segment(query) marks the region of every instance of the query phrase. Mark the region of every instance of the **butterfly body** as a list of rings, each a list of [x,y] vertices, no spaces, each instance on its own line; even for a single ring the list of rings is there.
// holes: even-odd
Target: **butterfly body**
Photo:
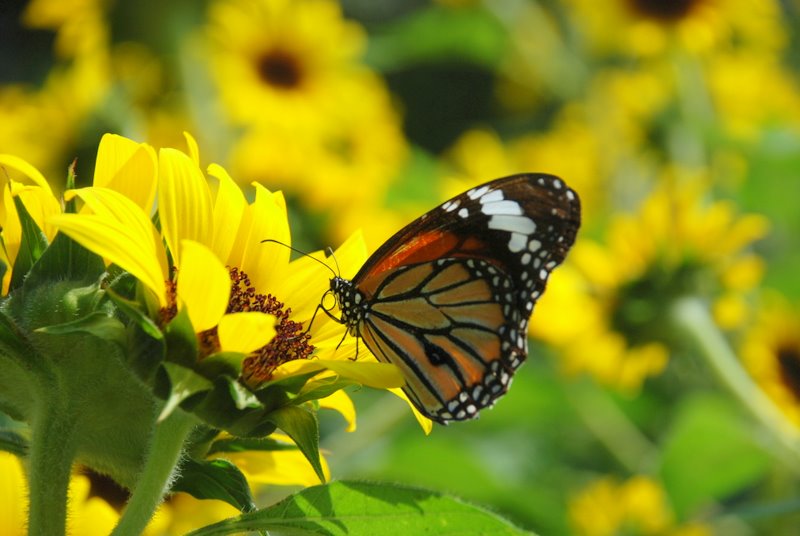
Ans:
[[[562,262],[580,226],[580,205],[577,195],[555,176],[540,174],[522,174],[492,181],[461,194],[425,214],[394,235],[370,257],[352,281],[334,276],[330,287],[341,311],[341,321],[353,336],[360,337],[378,359],[398,365],[406,380],[404,391],[422,414],[440,423],[477,417],[480,410],[491,405],[507,391],[513,374],[527,356],[527,327],[529,318],[552,269]]]

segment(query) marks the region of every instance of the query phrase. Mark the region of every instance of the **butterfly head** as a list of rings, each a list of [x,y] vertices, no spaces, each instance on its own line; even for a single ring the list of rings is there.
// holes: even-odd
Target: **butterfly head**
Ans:
[[[365,316],[367,304],[364,296],[355,286],[352,281],[335,275],[330,281],[330,287],[326,294],[330,293],[334,297],[335,305],[338,305],[341,312],[340,322],[345,325],[350,333],[355,336],[359,336],[358,330],[358,326]]]

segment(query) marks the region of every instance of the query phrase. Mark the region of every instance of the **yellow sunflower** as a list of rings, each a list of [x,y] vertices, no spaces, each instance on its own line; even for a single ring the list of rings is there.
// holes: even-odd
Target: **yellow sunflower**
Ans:
[[[385,388],[402,385],[402,378],[394,367],[378,363],[362,348],[356,361],[355,338],[344,338],[345,328],[325,315],[318,315],[308,331],[304,332],[329,284],[330,274],[321,252],[290,262],[290,235],[284,197],[255,184],[255,200],[250,204],[224,169],[212,163],[208,173],[218,182],[215,196],[200,168],[197,144],[187,135],[191,156],[174,149],[161,149],[158,156],[158,210],[160,233],[150,221],[147,210],[124,195],[101,185],[68,193],[82,198],[88,210],[52,217],[50,222],[82,245],[135,276],[151,294],[153,306],[166,321],[184,306],[206,355],[221,351],[237,353],[244,358],[242,376],[244,382],[254,387],[273,379],[321,368],[366,385]],[[355,235],[334,252],[343,277],[352,276],[367,256],[361,235]],[[145,144],[138,145],[149,157],[136,162],[128,159],[122,167],[134,176],[155,179],[155,153]],[[323,400],[352,420],[352,405],[345,395]],[[171,271],[167,256],[171,257],[175,270]],[[267,238],[278,242],[262,243]]]
[[[681,524],[677,523],[664,491],[660,484],[651,478],[644,476],[635,476],[623,482],[610,477],[603,478],[593,481],[573,496],[569,503],[569,517],[574,533],[579,536],[649,535],[670,536],[708,536],[712,533],[710,527],[697,523]]]
[[[250,124],[266,121],[276,126],[318,125],[321,117],[329,113],[338,104],[330,96],[342,82],[359,69],[356,59],[363,49],[365,38],[363,30],[354,23],[344,20],[338,3],[328,0],[218,0],[210,4],[207,47],[213,75],[217,81],[223,103],[234,123]]]
[[[787,37],[779,3],[772,0],[615,0],[605,3],[602,10],[592,0],[569,0],[565,3],[570,8],[574,24],[583,32],[590,50],[599,55],[618,54],[649,57],[662,54],[675,46],[692,53],[707,54],[724,47],[743,47],[773,53],[785,45]]]
[[[800,312],[781,298],[770,297],[760,312],[754,324],[747,332],[741,350],[742,359],[746,368],[764,392],[795,426],[800,427]]]
[[[647,377],[659,374],[667,364],[669,352],[670,305],[683,296],[699,296],[712,302],[716,323],[727,329],[741,326],[747,318],[746,293],[757,285],[763,270],[762,260],[748,251],[748,246],[766,233],[766,219],[757,215],[738,215],[733,204],[723,201],[704,202],[705,190],[696,183],[667,181],[647,198],[636,213],[612,218],[604,244],[584,239],[577,242],[567,261],[539,303],[539,321],[532,325],[532,333],[560,348],[565,369],[569,373],[587,372],[602,383],[635,392]]]

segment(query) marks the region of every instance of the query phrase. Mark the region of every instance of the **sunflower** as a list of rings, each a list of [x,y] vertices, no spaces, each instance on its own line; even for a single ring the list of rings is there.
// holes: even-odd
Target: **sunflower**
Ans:
[[[772,53],[784,46],[787,38],[779,3],[773,0],[616,0],[606,3],[601,11],[591,0],[568,0],[567,5],[571,10],[573,22],[582,32],[590,49],[598,55],[629,55],[641,57],[652,57],[666,52],[675,45],[691,53],[707,54],[724,47],[742,47]]]
[[[364,47],[365,37],[361,27],[343,19],[338,3],[328,0],[218,0],[210,4],[207,47],[213,75],[217,82],[223,103],[232,120],[239,124],[257,124],[265,121],[277,127],[303,125],[307,128],[319,125],[320,119],[334,110],[337,104],[330,96],[342,82],[359,70],[356,59]]]
[[[659,374],[666,366],[673,337],[670,330],[670,305],[684,296],[698,296],[711,303],[717,324],[728,329],[739,327],[747,320],[746,294],[759,282],[763,267],[762,260],[746,249],[766,232],[766,219],[757,215],[738,215],[733,204],[723,201],[703,202],[705,191],[696,184],[685,182],[671,184],[669,180],[647,198],[636,213],[616,216],[612,219],[604,244],[585,239],[579,241],[538,305],[540,321],[532,325],[532,333],[562,349],[565,370],[570,373],[587,372],[602,383],[635,392],[647,377]]]
[[[789,305],[785,299],[774,296],[767,299],[754,324],[747,332],[741,350],[741,354],[744,365],[761,388],[794,425],[800,427],[800,313],[797,308]]]
[[[161,233],[152,225],[143,206],[110,189],[98,186],[76,190],[69,194],[82,198],[88,210],[78,214],[67,214],[51,218],[52,223],[77,242],[135,276],[149,292],[161,322],[166,324],[184,307],[199,339],[202,354],[233,352],[243,357],[242,380],[253,388],[271,380],[323,367],[364,384],[380,387],[397,387],[402,381],[394,367],[379,364],[364,350],[355,361],[356,340],[344,337],[344,327],[325,315],[317,315],[312,325],[308,325],[328,287],[329,268],[320,252],[289,262],[290,235],[284,197],[255,184],[255,200],[250,204],[224,169],[212,163],[208,173],[218,182],[215,197],[198,165],[199,157],[195,141],[187,135],[191,156],[174,149],[161,149],[155,166],[155,154],[145,143],[138,146],[150,156],[138,162],[123,158],[123,168],[134,176],[152,178],[158,168],[158,211]],[[342,276],[352,276],[365,258],[366,251],[360,235],[355,235],[334,252]],[[329,399],[347,417],[353,415],[347,396]],[[152,196],[145,197],[144,206],[152,202]],[[305,361],[314,354],[314,363]],[[168,257],[172,259],[174,270],[170,268]],[[276,242],[262,243],[266,238]]]
[[[707,536],[711,534],[710,528],[698,523],[678,524],[675,519],[663,488],[657,481],[645,476],[634,476],[623,482],[610,477],[598,479],[590,483],[571,498],[569,505],[569,517],[575,535],[584,536],[611,536],[619,534],[634,535],[695,536]]]

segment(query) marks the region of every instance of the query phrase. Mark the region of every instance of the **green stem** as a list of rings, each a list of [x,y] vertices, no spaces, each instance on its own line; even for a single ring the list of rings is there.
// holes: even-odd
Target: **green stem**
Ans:
[[[30,503],[28,533],[33,536],[63,536],[66,532],[67,496],[71,470],[75,454],[74,439],[74,422],[70,414],[68,406],[60,396],[44,396],[31,423],[32,435],[30,444],[29,471]]]
[[[568,387],[567,392],[574,408],[587,427],[615,458],[631,473],[647,472],[649,467],[657,460],[658,451],[620,409],[608,393],[589,380]]]
[[[791,467],[800,467],[800,433],[743,369],[739,360],[714,322],[704,304],[695,298],[687,298],[677,302],[671,311],[674,323],[694,340],[703,356],[725,386],[738,398],[745,408],[773,434],[783,448],[784,454],[791,459]]]
[[[139,477],[130,500],[117,525],[113,531],[111,536],[137,536],[143,532],[166,493],[168,492],[179,466],[184,444],[195,423],[194,417],[176,408],[168,417],[157,425],[149,449],[143,470]]]

